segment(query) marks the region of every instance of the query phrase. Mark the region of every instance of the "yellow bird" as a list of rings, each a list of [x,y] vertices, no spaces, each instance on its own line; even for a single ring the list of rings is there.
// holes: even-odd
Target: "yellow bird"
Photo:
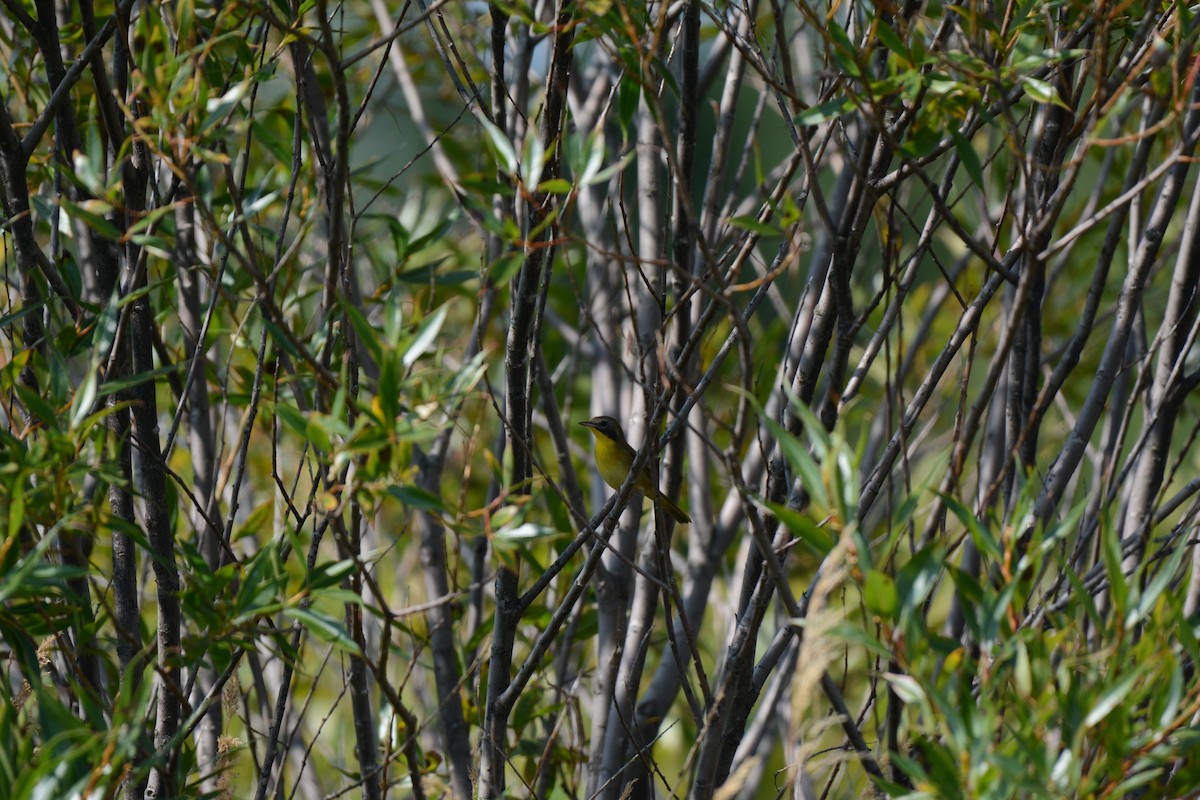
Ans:
[[[578,424],[590,429],[595,439],[594,453],[596,466],[602,479],[612,488],[619,489],[630,471],[636,456],[636,451],[627,443],[620,425],[614,418],[607,416],[598,416]],[[641,494],[661,502],[668,514],[679,523],[684,524],[691,521],[689,516],[656,487],[647,464],[633,486]]]

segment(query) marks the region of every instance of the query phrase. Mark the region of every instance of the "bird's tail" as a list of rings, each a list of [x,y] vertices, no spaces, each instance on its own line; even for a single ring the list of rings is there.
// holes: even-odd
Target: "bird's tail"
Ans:
[[[660,491],[657,499],[670,516],[679,524],[686,524],[691,522],[690,517],[676,504]]]

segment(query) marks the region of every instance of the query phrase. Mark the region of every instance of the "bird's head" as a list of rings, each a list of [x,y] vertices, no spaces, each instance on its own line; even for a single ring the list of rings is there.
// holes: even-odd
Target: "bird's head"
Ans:
[[[604,436],[609,439],[619,442],[623,442],[624,438],[622,430],[616,419],[608,416],[597,416],[590,419],[579,423],[579,424],[590,429],[596,437]]]

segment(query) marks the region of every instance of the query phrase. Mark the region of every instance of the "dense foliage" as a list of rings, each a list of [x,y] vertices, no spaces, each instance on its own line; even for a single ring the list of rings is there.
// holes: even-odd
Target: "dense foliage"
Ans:
[[[1199,18],[1181,4],[726,1],[515,0],[491,2],[0,0],[0,180],[3,300],[0,306],[0,622],[0,797],[797,797],[1185,797],[1200,791],[1198,404],[1200,311]],[[620,419],[638,456],[693,521],[676,526],[657,504],[602,484],[581,421],[601,413]]]

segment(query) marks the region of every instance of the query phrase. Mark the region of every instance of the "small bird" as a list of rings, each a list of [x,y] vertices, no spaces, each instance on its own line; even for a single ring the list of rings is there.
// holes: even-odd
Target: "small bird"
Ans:
[[[636,456],[635,450],[627,443],[620,425],[614,418],[607,416],[598,416],[578,424],[590,429],[595,439],[594,457],[601,478],[612,488],[619,489],[629,473]],[[639,493],[659,501],[671,517],[681,524],[690,523],[690,517],[656,487],[647,464],[633,486]]]

